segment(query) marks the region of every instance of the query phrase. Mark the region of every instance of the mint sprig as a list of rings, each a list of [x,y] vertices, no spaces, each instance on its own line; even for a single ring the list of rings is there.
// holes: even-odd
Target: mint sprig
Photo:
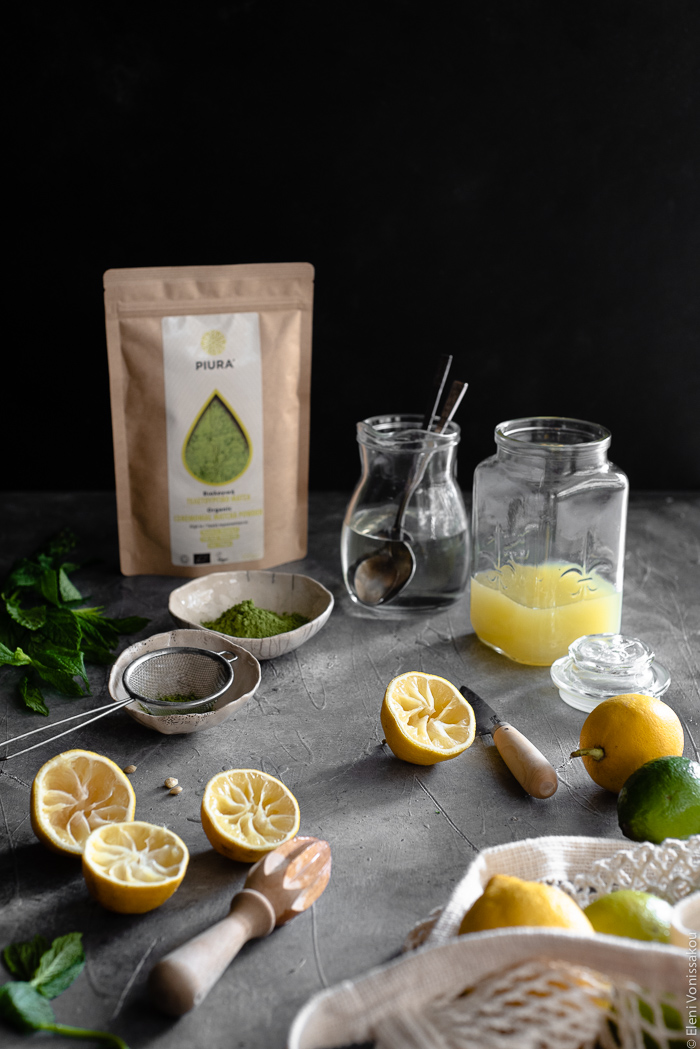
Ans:
[[[47,716],[49,711],[43,689],[46,685],[64,695],[77,698],[90,693],[85,661],[108,664],[113,662],[120,635],[138,632],[149,622],[144,617],[108,618],[101,607],[82,608],[85,600],[68,575],[81,566],[65,557],[76,546],[75,535],[66,528],[50,540],[31,557],[22,559],[13,566],[0,592],[0,666],[21,668],[17,693],[27,709]]]
[[[4,984],[0,989],[0,1018],[13,1028],[23,1033],[43,1030],[63,1036],[93,1040],[113,1049],[129,1049],[125,1042],[116,1035],[58,1023],[49,1001],[67,989],[86,965],[81,932],[74,932],[58,938],[49,945],[47,940],[39,934],[29,941],[8,945],[3,952],[3,960],[11,974],[21,978]]]

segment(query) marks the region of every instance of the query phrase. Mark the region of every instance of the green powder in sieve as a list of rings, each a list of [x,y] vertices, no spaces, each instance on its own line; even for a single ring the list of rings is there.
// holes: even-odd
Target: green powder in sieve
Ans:
[[[199,700],[203,698],[198,696],[193,693],[187,694],[175,694],[159,696],[159,702],[166,702],[176,704],[188,703]],[[145,713],[153,717],[168,716],[164,714],[155,714],[153,710],[141,703],[139,704],[141,710]],[[214,701],[204,707],[200,707],[197,713],[203,713],[211,711],[214,707]]]

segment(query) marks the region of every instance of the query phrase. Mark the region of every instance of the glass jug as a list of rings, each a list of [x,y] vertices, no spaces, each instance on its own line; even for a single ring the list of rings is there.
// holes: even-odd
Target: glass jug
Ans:
[[[341,557],[344,582],[353,601],[381,612],[400,614],[448,607],[458,600],[466,588],[469,566],[468,520],[462,494],[456,482],[456,452],[460,437],[459,425],[450,422],[440,434],[422,429],[422,416],[398,414],[371,417],[356,424],[362,473],[347,509],[341,533]],[[358,585],[359,573],[381,559],[392,568],[393,558],[401,552],[415,561],[413,573],[394,593],[375,601]]]
[[[571,643],[585,634],[620,633],[628,485],[626,475],[606,459],[611,436],[605,427],[579,420],[553,417],[535,417],[504,422],[495,429],[496,454],[480,464],[474,473],[472,519],[473,557],[470,606],[472,626],[481,641],[518,662],[544,666],[565,655]]]

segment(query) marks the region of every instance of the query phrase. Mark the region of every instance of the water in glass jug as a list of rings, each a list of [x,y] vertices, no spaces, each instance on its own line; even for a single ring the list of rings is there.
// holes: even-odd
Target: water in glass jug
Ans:
[[[371,417],[356,424],[362,469],[361,476],[347,509],[341,534],[341,557],[344,582],[353,601],[382,613],[400,614],[448,607],[460,598],[466,587],[469,565],[468,520],[462,494],[456,482],[456,453],[460,435],[459,426],[451,421],[440,434],[423,429],[420,415],[400,414]],[[372,592],[366,582],[372,571],[380,578],[382,587]],[[387,584],[395,567],[400,578],[396,589]]]

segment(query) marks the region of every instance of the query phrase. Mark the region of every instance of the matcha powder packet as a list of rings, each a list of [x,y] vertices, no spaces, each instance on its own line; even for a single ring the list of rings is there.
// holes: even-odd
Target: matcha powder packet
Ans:
[[[121,570],[125,575],[148,574],[195,576],[231,568],[266,568],[301,558],[306,554],[313,266],[303,263],[108,270],[104,275],[105,305],[116,479]]]

